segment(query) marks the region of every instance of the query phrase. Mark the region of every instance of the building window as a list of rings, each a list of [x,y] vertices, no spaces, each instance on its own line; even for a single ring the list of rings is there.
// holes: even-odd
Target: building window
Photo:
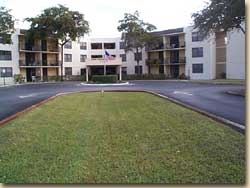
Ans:
[[[203,38],[199,32],[192,32],[192,42],[198,41],[202,41],[203,39]]]
[[[12,58],[11,51],[8,51],[0,50],[0,60],[12,60]]]
[[[67,76],[68,74],[68,76],[72,75],[72,67],[65,67],[65,75]]]
[[[125,47],[125,43],[123,42],[121,42],[119,43],[120,49],[124,49]]]
[[[126,62],[126,54],[120,54],[121,59],[122,57],[122,62]]]
[[[87,57],[86,55],[80,55],[80,62],[85,62]]]
[[[140,60],[142,60],[142,52],[138,52],[140,53],[134,53],[134,59],[135,61]]]
[[[64,62],[72,62],[72,54],[64,54]]]
[[[91,49],[102,49],[102,43],[91,43]]]
[[[142,74],[142,66],[141,65],[137,66],[136,64],[135,69],[135,74]]]
[[[86,69],[85,68],[81,68],[80,70],[80,74],[81,76],[86,75]]]
[[[192,73],[203,73],[203,64],[192,64]]]
[[[115,43],[104,43],[104,49],[115,49],[116,47]]]
[[[127,67],[122,67],[122,75],[127,75]]]
[[[103,55],[91,55],[91,59],[99,59],[103,58]]]
[[[68,41],[64,46],[65,49],[72,49],[72,42],[70,41]]]
[[[87,50],[87,43],[85,42],[80,42],[80,49],[83,50]]]
[[[13,75],[12,71],[12,67],[0,67],[0,77],[12,77]],[[5,73],[3,73],[3,70],[5,70]]]
[[[203,48],[201,47],[197,48],[192,48],[192,57],[203,57]]]

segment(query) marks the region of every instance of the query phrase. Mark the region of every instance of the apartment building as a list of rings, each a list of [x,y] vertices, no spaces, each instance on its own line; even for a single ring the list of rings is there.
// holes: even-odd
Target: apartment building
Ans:
[[[25,39],[25,30],[20,30],[20,32],[18,32],[18,40],[19,62],[19,69],[25,80],[25,81],[29,82],[34,81],[48,81],[48,77],[54,76],[58,76],[59,74],[59,54],[58,41],[54,39],[50,38],[44,39],[45,40],[35,39],[29,40]]]
[[[0,85],[2,85],[7,84],[5,85],[13,84],[14,82],[14,74],[16,74],[20,73],[20,71],[18,61],[19,57],[18,46],[18,35],[15,35],[15,34],[11,36],[12,42],[12,44],[4,44],[2,39],[0,37]]]
[[[234,30],[226,33],[222,31],[215,33],[207,38],[202,38],[199,34],[198,30],[194,30],[190,25],[189,27],[171,29],[155,32],[154,33],[160,36],[159,44],[153,48],[147,48],[136,54],[132,52],[125,53],[124,48],[124,44],[120,37],[114,38],[93,38],[85,37],[80,41],[71,41],[65,44],[63,51],[63,75],[69,76],[80,75],[85,75],[87,80],[89,76],[99,74],[117,74],[121,80],[123,75],[130,74],[163,74],[170,78],[180,78],[180,75],[184,75],[192,79],[213,79],[218,78],[241,79],[245,79],[245,35],[240,31]],[[14,83],[14,75],[21,73],[26,81],[47,81],[51,77],[55,77],[61,75],[60,64],[62,58],[60,56],[60,48],[58,48],[58,41],[51,38],[44,40],[40,40],[36,39],[27,41],[24,36],[25,30],[17,29],[12,36],[12,44],[2,44],[0,37],[0,85]],[[105,51],[113,57],[107,60],[105,57]],[[140,57],[139,66],[137,66],[136,57]]]

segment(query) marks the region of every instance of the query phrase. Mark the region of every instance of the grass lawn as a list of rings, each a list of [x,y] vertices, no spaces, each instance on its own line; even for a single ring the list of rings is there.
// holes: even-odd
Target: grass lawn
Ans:
[[[245,135],[197,113],[179,106],[161,98],[145,93],[133,93],[97,92],[91,93],[73,94],[59,97],[0,127],[0,182],[5,183],[172,183],[200,183],[204,184],[211,183],[224,183],[241,184],[245,183],[246,168],[245,153]]]
[[[216,79],[212,80],[190,80],[191,82],[200,83],[206,83],[221,84],[225,84],[240,85],[244,85],[246,84],[246,80],[238,79]]]

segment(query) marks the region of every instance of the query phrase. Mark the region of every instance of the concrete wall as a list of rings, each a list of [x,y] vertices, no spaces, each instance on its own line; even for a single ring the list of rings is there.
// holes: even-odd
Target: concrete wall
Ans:
[[[193,30],[193,28],[191,27],[187,27],[183,29],[186,33],[185,37],[186,45],[186,49],[185,53],[186,59],[186,65],[185,74],[191,78],[189,79],[214,79],[215,77],[215,42],[214,35],[210,36],[209,38],[205,39],[202,41],[198,41],[192,42],[192,32],[198,30]],[[197,47],[203,47],[203,57],[192,57],[192,48],[196,48]],[[192,64],[201,64],[199,63],[203,64],[203,73],[192,73]]]
[[[18,74],[20,73],[19,66],[19,58],[18,41],[18,37],[19,29],[17,29],[14,34],[13,33],[11,37],[12,39],[12,44],[0,44],[0,50],[12,51],[11,52],[12,58],[13,59],[8,61],[6,60],[0,60],[0,67],[12,67],[12,72],[13,77],[6,77],[5,79],[5,83],[8,84],[14,84],[14,74]],[[4,83],[4,78],[0,77],[0,85],[3,85]]]
[[[228,40],[227,47],[227,60],[226,65],[227,63],[226,70],[226,74],[228,79],[244,79],[246,78],[245,71],[246,64],[245,57],[245,35],[239,30],[237,31],[236,29],[232,31],[227,33],[227,42]],[[243,27],[245,27],[244,24]]]

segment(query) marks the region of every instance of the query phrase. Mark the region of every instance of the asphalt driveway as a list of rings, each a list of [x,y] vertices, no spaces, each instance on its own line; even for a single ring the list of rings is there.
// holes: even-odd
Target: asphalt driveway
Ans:
[[[227,91],[232,90],[244,89],[246,86],[234,85],[227,85],[205,84],[194,83],[183,81],[173,81],[166,80],[162,81],[130,81],[131,85],[117,86],[90,86],[84,85],[80,82],[47,83],[33,84],[29,84],[6,87],[0,87],[0,121],[13,114],[30,106],[48,98],[49,97],[59,93],[66,92],[86,91],[107,90],[145,90],[152,91],[177,100],[203,110],[224,118],[239,124],[245,125],[245,116],[246,112],[245,103],[245,97],[228,94]]]

